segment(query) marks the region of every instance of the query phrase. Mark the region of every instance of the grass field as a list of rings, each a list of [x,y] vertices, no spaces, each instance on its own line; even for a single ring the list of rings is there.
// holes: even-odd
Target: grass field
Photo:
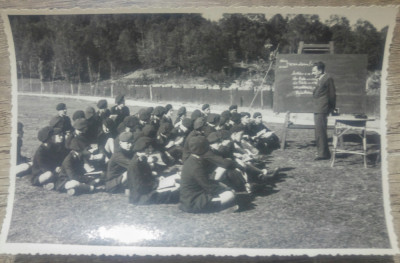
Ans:
[[[291,131],[289,138],[289,147],[284,151],[276,150],[269,158],[269,167],[281,166],[283,170],[274,190],[267,194],[255,197],[253,209],[238,213],[190,214],[181,212],[176,205],[133,206],[128,204],[127,196],[120,194],[99,193],[74,197],[32,186],[26,177],[16,178],[16,189],[12,219],[7,242],[26,243],[44,243],[67,244],[155,246],[174,247],[277,248],[386,248],[390,247],[384,216],[380,166],[371,165],[365,170],[360,156],[346,156],[339,159],[335,167],[331,168],[329,161],[312,162],[315,156],[315,148],[312,143],[314,134],[312,129]],[[46,124],[56,112],[54,108],[60,99],[19,96],[18,101],[18,117],[25,125],[23,153],[31,157],[39,144],[36,138],[37,131]],[[70,117],[74,111],[96,103],[79,100],[65,99]],[[271,124],[279,136],[281,124]],[[137,112],[137,108],[131,106],[131,112]]]

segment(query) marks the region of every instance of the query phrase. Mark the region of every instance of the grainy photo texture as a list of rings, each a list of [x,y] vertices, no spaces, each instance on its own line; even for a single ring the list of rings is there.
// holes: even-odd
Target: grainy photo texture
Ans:
[[[394,254],[397,250],[397,240],[393,233],[387,189],[387,171],[382,169],[385,137],[385,90],[388,50],[391,41],[396,8],[390,7],[363,8],[285,9],[260,9],[243,12],[238,9],[226,9],[219,13],[208,10],[181,13],[157,11],[101,14],[7,14],[9,34],[13,44],[13,124],[14,130],[10,199],[1,239],[3,253],[100,254],[264,255],[317,254]]]

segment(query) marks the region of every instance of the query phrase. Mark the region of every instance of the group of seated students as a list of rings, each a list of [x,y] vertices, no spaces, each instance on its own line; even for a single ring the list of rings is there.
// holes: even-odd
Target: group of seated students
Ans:
[[[126,192],[129,196],[129,202],[138,205],[169,203],[180,203],[179,208],[184,211],[194,213],[218,211],[235,205],[235,193],[252,193],[256,186],[268,184],[276,175],[279,168],[267,169],[259,157],[279,148],[279,138],[263,124],[261,112],[254,113],[252,121],[248,112],[238,113],[236,104],[220,114],[211,113],[210,105],[204,104],[201,109],[194,110],[188,118],[185,106],[178,109],[176,119],[172,121],[173,105],[141,108],[136,114],[131,114],[122,94],[115,98],[115,105],[108,110],[107,100],[101,100],[97,102],[98,111],[89,105],[84,111],[79,110],[74,113],[71,120],[67,115],[67,106],[60,102],[56,107],[58,114],[50,120],[49,125],[39,130],[37,137],[41,143],[34,155],[32,161],[21,155],[23,124],[18,122],[17,174],[29,176],[33,185],[73,195],[103,191],[111,193]]]

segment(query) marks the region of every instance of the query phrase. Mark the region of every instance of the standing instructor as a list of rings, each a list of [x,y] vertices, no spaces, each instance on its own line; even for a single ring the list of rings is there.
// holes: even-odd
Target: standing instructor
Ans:
[[[318,81],[313,93],[314,120],[315,126],[315,138],[317,149],[317,156],[314,161],[330,159],[330,153],[328,145],[327,136],[327,116],[335,109],[336,103],[336,94],[334,82],[332,78],[325,73],[325,64],[322,62],[318,62],[313,64],[312,73]]]

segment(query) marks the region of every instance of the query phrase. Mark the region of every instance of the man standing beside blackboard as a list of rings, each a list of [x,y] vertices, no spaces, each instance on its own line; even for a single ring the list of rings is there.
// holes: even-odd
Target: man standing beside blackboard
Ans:
[[[317,156],[314,160],[316,161],[321,160],[325,160],[330,159],[330,153],[328,145],[327,136],[327,116],[335,109],[336,101],[336,94],[334,82],[332,78],[325,73],[325,64],[322,62],[318,62],[313,64],[312,73],[318,80],[317,84],[313,92],[314,117],[315,129],[315,137],[317,148]]]

